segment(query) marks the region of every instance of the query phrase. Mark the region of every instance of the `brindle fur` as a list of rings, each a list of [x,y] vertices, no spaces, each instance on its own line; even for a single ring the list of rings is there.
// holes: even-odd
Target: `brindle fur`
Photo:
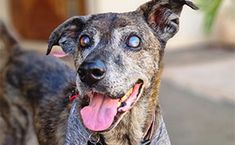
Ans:
[[[0,21],[0,47],[1,55],[0,60],[1,64],[0,69],[0,139],[0,145],[36,145],[40,143],[42,145],[62,145],[66,127],[66,123],[70,106],[69,103],[64,101],[66,96],[70,94],[70,90],[66,91],[67,85],[71,89],[71,83],[75,82],[75,72],[63,63],[54,58],[38,54],[34,52],[26,51],[22,50],[16,40],[7,30],[4,24]]]
[[[153,0],[143,5],[135,11],[126,13],[108,13],[86,16],[76,16],[69,19],[54,30],[50,37],[49,42],[48,55],[54,45],[59,45],[63,48],[64,52],[71,54],[73,57],[77,71],[83,62],[99,59],[104,62],[107,68],[107,71],[104,78],[91,87],[82,82],[78,75],[76,83],[81,96],[90,91],[98,92],[114,98],[119,98],[133,86],[137,79],[143,80],[145,84],[144,92],[142,96],[135,106],[128,112],[116,127],[109,131],[101,133],[105,138],[105,142],[109,145],[135,145],[140,144],[147,127],[151,123],[153,112],[156,108],[156,125],[161,117],[158,95],[160,82],[160,70],[165,46],[168,40],[177,33],[179,25],[179,16],[184,5],[187,5],[194,9],[198,9],[192,2],[183,0]],[[143,40],[140,46],[140,50],[136,51],[126,46],[126,38],[132,34],[136,34]],[[89,35],[94,41],[91,47],[83,49],[79,44],[79,37],[84,34]],[[155,130],[157,130],[159,126],[157,124]]]
[[[104,93],[114,98],[119,98],[139,79],[143,80],[145,84],[145,88],[143,94],[140,99],[131,110],[127,113],[116,127],[109,131],[101,133],[107,145],[138,145],[142,140],[143,136],[152,120],[152,112],[156,110],[156,119],[155,134],[160,128],[161,115],[158,97],[160,81],[160,71],[164,49],[166,44],[167,40],[174,36],[178,30],[178,19],[183,6],[185,4],[195,9],[196,8],[191,2],[183,0],[153,0],[145,4],[135,11],[127,13],[110,13],[87,16],[75,17],[71,18],[57,28],[50,36],[48,54],[54,45],[60,45],[66,53],[72,54],[74,59],[76,70],[85,61],[99,58],[104,61],[108,69],[105,78],[96,85],[91,88],[82,83],[79,77],[76,78],[77,87],[82,97],[86,91],[92,90]],[[60,145],[64,144],[66,133],[73,132],[66,126],[74,126],[67,121],[70,116],[70,105],[65,101],[64,97],[69,95],[69,91],[65,92],[64,90],[70,83],[75,81],[75,73],[65,65],[52,57],[46,57],[33,52],[23,51],[15,39],[6,31],[5,27],[1,23],[0,28],[1,49],[0,80],[0,139],[0,145],[18,145],[33,144],[32,139],[42,145]],[[131,33],[138,34],[142,40],[140,51],[134,51],[125,46],[126,37]],[[78,43],[78,37],[85,33],[94,37],[94,45],[88,49],[81,49]],[[163,142],[159,145],[165,145],[169,144],[169,139],[166,133]],[[76,119],[80,121],[79,114]],[[71,145],[74,143],[69,140]]]

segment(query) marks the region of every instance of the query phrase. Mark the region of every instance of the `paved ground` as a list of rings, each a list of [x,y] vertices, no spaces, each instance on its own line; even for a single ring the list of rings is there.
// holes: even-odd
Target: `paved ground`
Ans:
[[[166,54],[165,65],[165,71],[163,77],[160,95],[164,116],[173,145],[235,145],[235,64],[235,50],[226,50],[217,48],[215,49],[209,49],[201,47],[197,49],[186,49],[178,51],[170,51]]]
[[[235,119],[234,115],[235,105],[227,102],[214,102],[199,94],[195,94],[189,90],[182,88],[178,86],[172,82],[164,79],[162,83],[161,93],[160,94],[164,117],[171,140],[173,145],[235,145]]]

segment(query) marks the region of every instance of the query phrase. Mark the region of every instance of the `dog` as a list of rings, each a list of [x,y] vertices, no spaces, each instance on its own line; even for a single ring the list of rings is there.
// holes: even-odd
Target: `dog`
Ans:
[[[85,16],[76,16],[69,19],[56,28],[50,35],[47,55],[51,52],[53,45],[60,45],[65,53],[72,55],[77,73],[76,84],[79,94],[79,100],[74,103],[69,116],[68,127],[65,142],[68,144],[87,144],[85,138],[90,138],[90,144],[125,145],[137,145],[141,144],[162,145],[171,145],[164,122],[161,114],[158,96],[159,92],[161,68],[164,51],[167,41],[175,35],[178,31],[180,14],[185,4],[193,9],[198,9],[192,2],[185,0],[153,0],[144,4],[134,11],[125,13],[108,13]],[[85,132],[80,130],[81,126],[85,127]]]
[[[75,95],[75,79],[76,75],[75,71],[70,68],[61,61],[54,57],[50,57],[31,51],[23,50],[15,37],[8,30],[4,24],[0,21],[0,91],[0,145],[55,145],[64,144],[63,139],[64,137],[65,139],[66,121],[68,117],[71,104],[69,102],[69,97]]]
[[[45,145],[49,144],[54,145],[71,144],[106,144],[110,145],[115,144],[125,145],[146,144],[161,144],[165,145],[170,144],[169,138],[161,115],[158,99],[158,94],[159,90],[161,61],[163,56],[164,48],[168,39],[172,37],[178,31],[178,18],[183,5],[186,4],[195,9],[197,8],[191,3],[187,1],[178,1],[174,0],[170,1],[152,1],[143,5],[137,10],[133,12],[121,14],[104,14],[82,17],[75,17],[70,19],[55,30],[50,37],[48,53],[49,53],[53,45],[61,45],[65,52],[74,56],[75,64],[78,73],[76,81],[79,97],[72,104],[68,101],[74,94],[75,89],[73,84],[76,73],[63,63],[54,58],[42,56],[35,53],[22,50],[18,42],[6,29],[1,22],[0,27],[1,50],[0,72],[0,123],[1,131],[0,144],[15,145],[36,144]]]

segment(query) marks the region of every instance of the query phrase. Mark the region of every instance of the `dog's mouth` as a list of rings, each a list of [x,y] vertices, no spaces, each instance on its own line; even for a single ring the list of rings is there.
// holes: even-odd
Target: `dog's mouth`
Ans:
[[[133,86],[123,97],[116,99],[112,99],[111,97],[98,93],[93,92],[88,94],[87,96],[89,100],[89,105],[86,106],[82,108],[80,112],[83,123],[87,129],[92,130],[90,131],[100,132],[109,130],[116,126],[120,121],[126,112],[133,108],[133,107],[139,99],[143,91],[144,85],[143,81],[139,80]]]

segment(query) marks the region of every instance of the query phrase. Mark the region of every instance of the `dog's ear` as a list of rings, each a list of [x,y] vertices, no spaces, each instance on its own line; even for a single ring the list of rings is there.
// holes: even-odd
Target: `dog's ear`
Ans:
[[[14,57],[15,53],[19,52],[18,42],[15,36],[16,35],[13,35],[11,31],[9,31],[6,25],[0,20],[0,72],[3,69],[11,57]]]
[[[171,38],[178,32],[179,24],[179,17],[181,12],[184,5],[186,5],[190,7],[195,10],[198,9],[192,2],[185,0],[153,0],[149,2],[148,2],[141,6],[137,10],[137,12],[141,13],[148,24],[153,30],[155,34],[159,39],[161,42],[165,43]]]
[[[62,47],[63,51],[67,54],[73,54],[77,47],[76,39],[83,28],[85,21],[85,17],[74,16],[67,20],[56,28],[55,29],[51,34],[49,38],[48,44],[47,55],[50,54],[51,51],[53,46],[58,45]]]
[[[12,32],[10,32],[4,22],[0,20],[0,40],[2,44],[1,43],[2,48],[4,45],[4,49],[8,49],[5,51],[10,51],[8,52],[13,51],[10,49],[16,45],[18,45],[18,41],[15,36],[15,35],[12,34]]]

